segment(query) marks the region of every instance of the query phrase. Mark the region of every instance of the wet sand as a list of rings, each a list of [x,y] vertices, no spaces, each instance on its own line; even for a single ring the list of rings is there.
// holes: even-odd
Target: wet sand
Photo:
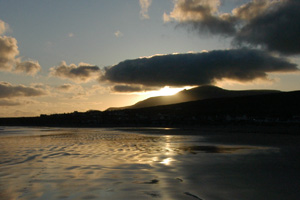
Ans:
[[[173,199],[234,200],[299,199],[300,195],[300,173],[299,149],[300,137],[296,135],[241,133],[237,131],[229,132],[196,129],[190,130],[155,128],[132,129],[44,128],[0,127],[0,199],[96,199],[163,199],[169,200]]]

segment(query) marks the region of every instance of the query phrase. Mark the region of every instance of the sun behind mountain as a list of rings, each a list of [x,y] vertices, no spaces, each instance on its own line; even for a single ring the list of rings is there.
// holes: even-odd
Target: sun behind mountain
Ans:
[[[165,96],[170,96],[175,94],[183,90],[185,90],[193,88],[194,87],[189,86],[181,88],[174,88],[167,86],[165,86],[165,87],[157,91],[150,91],[146,93],[149,95],[149,99],[150,97]]]

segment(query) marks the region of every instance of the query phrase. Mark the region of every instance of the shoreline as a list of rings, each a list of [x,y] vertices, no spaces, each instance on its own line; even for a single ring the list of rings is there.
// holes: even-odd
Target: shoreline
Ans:
[[[5,125],[0,124],[0,127],[36,127],[63,128],[110,128],[120,130],[136,131],[140,130],[145,131],[151,131],[151,133],[159,132],[161,134],[162,132],[167,134],[174,135],[178,134],[177,131],[171,131],[175,129],[178,130],[188,131],[187,130],[191,131],[191,135],[207,134],[212,133],[226,134],[237,133],[244,134],[242,133],[252,134],[250,133],[257,134],[272,134],[293,135],[300,136],[300,124],[217,124],[195,125],[191,125],[183,126],[185,125],[175,126],[153,126],[141,125],[133,126],[135,125],[125,126],[121,126],[123,125],[117,126],[110,125],[104,126],[85,126],[63,125],[19,125]]]

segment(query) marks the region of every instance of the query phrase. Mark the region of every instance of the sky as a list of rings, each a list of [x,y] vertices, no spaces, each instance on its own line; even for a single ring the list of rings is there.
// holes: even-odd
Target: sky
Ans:
[[[128,106],[149,97],[160,95],[169,95],[186,88],[209,84],[232,90],[257,89],[272,89],[290,91],[300,89],[300,0],[126,0],[63,0],[25,0],[0,0],[0,117],[39,116],[40,114],[67,113],[75,111],[104,110],[110,107]]]

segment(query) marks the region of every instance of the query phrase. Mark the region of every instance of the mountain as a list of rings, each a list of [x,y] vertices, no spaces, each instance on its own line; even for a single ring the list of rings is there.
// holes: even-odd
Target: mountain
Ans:
[[[208,99],[219,98],[236,97],[243,96],[247,96],[263,94],[279,93],[282,91],[274,90],[240,90],[242,91],[226,90],[215,86],[207,85],[205,86],[201,86],[187,90],[184,90],[174,95],[170,96],[163,96],[153,97],[140,101],[135,104],[131,106],[130,106],[115,108],[114,107],[107,109],[111,111],[113,110],[134,109],[149,107],[164,105],[174,104],[192,101]]]
[[[202,115],[206,116],[227,115],[240,115],[272,117],[278,117],[283,118],[289,116],[295,116],[300,117],[300,91],[292,91],[290,92],[282,92],[265,94],[261,94],[245,96],[228,97],[207,99],[187,102],[176,104],[151,107],[129,110],[136,113],[144,113],[144,112],[153,114],[158,113],[165,114],[169,114],[179,116],[197,116]]]
[[[225,126],[232,125],[233,130],[235,125],[242,126],[244,131],[250,131],[248,125],[255,127],[255,131],[261,125],[266,125],[270,127],[274,133],[278,132],[278,127],[281,127],[281,132],[300,133],[300,91],[294,91],[292,92],[280,92],[268,94],[263,94],[246,96],[215,98],[185,102],[183,103],[133,109],[129,109],[110,111],[99,111],[77,112],[60,114],[44,115],[37,117],[0,118],[0,126],[45,126],[68,127],[152,127],[187,127],[194,126],[198,127],[203,126],[217,125]]]

